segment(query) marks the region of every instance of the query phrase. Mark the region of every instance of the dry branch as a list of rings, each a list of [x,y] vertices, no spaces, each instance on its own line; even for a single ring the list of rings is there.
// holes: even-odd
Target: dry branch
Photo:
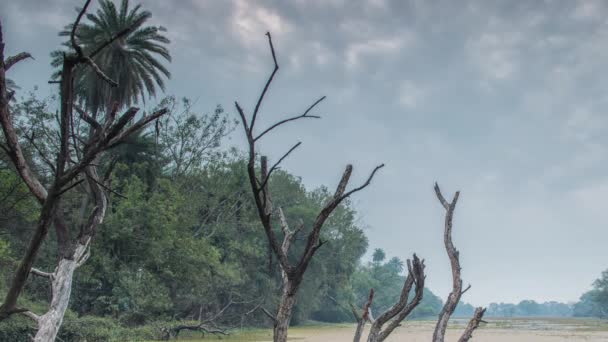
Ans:
[[[34,59],[33,58],[30,53],[26,52],[22,52],[18,54],[17,55],[8,57],[4,62],[4,67],[5,71],[7,71],[14,65],[25,59],[30,58]]]
[[[420,260],[414,253],[413,261],[407,260],[408,270],[408,275],[405,280],[399,299],[393,306],[376,318],[372,325],[368,338],[368,342],[382,342],[388,337],[415,308],[421,301],[423,296],[425,279],[424,268],[424,260]],[[408,301],[412,287],[415,287],[413,298]]]
[[[435,183],[434,190],[439,201],[446,211],[445,217],[444,234],[444,242],[451,266],[453,287],[439,315],[438,321],[433,334],[433,342],[444,342],[447,326],[450,318],[460,301],[461,296],[470,288],[470,284],[465,290],[462,289],[461,268],[459,258],[459,252],[455,247],[452,240],[452,226],[453,216],[460,192],[456,192],[451,202],[448,202],[442,194],[440,189],[437,183]],[[470,339],[474,330],[478,327],[485,312],[484,308],[477,308],[473,317],[459,340],[461,342],[465,342]]]

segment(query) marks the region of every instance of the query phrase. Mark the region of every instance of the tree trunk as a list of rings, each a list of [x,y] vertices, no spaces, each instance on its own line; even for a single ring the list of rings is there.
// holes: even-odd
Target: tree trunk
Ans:
[[[380,332],[381,332],[380,327],[378,327],[374,325],[372,325],[370,329],[370,331],[368,335],[368,342],[381,342],[380,335],[381,335]]]
[[[364,328],[365,324],[361,322],[358,322],[355,334],[353,341],[355,342],[359,342],[361,338]]]
[[[293,288],[291,282],[287,282],[289,283],[285,283],[274,325],[273,336],[273,342],[286,342],[287,340],[288,330],[291,318],[293,308],[295,304],[296,300],[295,296],[296,292]]]
[[[81,260],[85,259],[90,239],[84,244],[78,243],[76,247],[72,258],[61,258],[51,280],[52,288],[52,297],[49,309],[46,313],[38,318],[38,330],[33,340],[35,342],[51,342],[55,341],[66,311],[68,307],[71,293],[73,276],[75,271],[79,266]]]

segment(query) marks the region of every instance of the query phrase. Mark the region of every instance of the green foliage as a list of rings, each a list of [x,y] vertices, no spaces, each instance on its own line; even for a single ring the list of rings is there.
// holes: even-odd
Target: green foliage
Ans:
[[[31,320],[25,317],[19,316],[17,317],[11,317],[11,319],[0,322],[0,341],[28,342],[31,341],[31,337],[28,337],[35,333],[35,326]]]
[[[65,340],[119,340],[124,328],[137,329],[161,321],[188,321],[212,316],[229,303],[233,303],[216,322],[220,324],[268,325],[267,319],[261,314],[244,314],[260,304],[271,310],[276,307],[280,295],[281,279],[277,260],[272,254],[251,197],[245,159],[238,152],[221,150],[222,139],[235,127],[219,107],[211,114],[203,115],[193,112],[190,101],[168,98],[162,103],[173,107],[172,115],[159,123],[158,133],[141,132],[108,152],[99,162],[102,173],[109,175],[111,182],[111,203],[91,247],[91,257],[75,274],[69,314],[61,333]],[[360,260],[367,250],[368,240],[357,221],[358,214],[346,200],[329,217],[321,233],[325,244],[315,255],[302,282],[291,324],[301,324],[311,319],[334,322],[352,321],[352,314],[329,299],[334,298],[343,303],[355,301],[372,286],[382,288],[386,298],[378,300],[384,307],[400,292],[403,280],[403,263],[395,257],[385,262],[384,257],[367,266],[360,266]],[[39,208],[4,156],[0,154],[0,192],[6,199],[1,202],[0,259],[3,285],[10,276],[14,257],[21,254],[29,239]],[[278,169],[269,181],[274,204],[283,208],[290,225],[294,227],[303,222],[304,228],[292,244],[289,256],[293,261],[303,253],[307,234],[318,213],[332,195],[328,188],[306,189],[300,178]],[[24,140],[27,157],[43,180],[49,171],[44,160],[55,158],[57,129],[50,105],[52,99],[38,100],[33,94],[14,104],[21,135],[30,132],[44,138],[36,146]],[[76,187],[64,195],[62,204],[67,222],[72,226],[82,224],[92,203],[83,199],[87,187]],[[49,290],[47,280],[33,277],[28,283],[25,295],[33,302],[25,305],[38,313],[44,312]],[[44,270],[52,270],[55,266],[53,229],[43,247],[36,266]],[[29,329],[18,321],[9,331],[24,331]],[[283,234],[275,223],[279,240]]]
[[[137,327],[137,328],[123,326],[112,319],[108,318],[89,316],[67,318],[62,326],[58,336],[62,341],[87,342],[124,341],[141,341],[157,339],[159,336],[159,330],[153,325]]]
[[[579,302],[574,305],[574,316],[583,317],[591,317],[608,318],[608,270],[602,272],[601,277],[596,280],[593,284],[593,289],[587,292],[582,295]]]
[[[146,95],[155,96],[157,87],[164,91],[165,85],[164,78],[170,78],[170,73],[161,61],[171,61],[170,53],[166,46],[170,41],[163,33],[167,30],[161,26],[144,26],[152,16],[151,12],[141,9],[141,4],[130,8],[128,0],[123,0],[118,9],[112,0],[102,0],[96,14],[86,14],[86,21],[81,22],[76,32],[76,39],[86,53],[94,50],[101,44],[125,29],[131,28],[130,32],[104,49],[92,58],[105,74],[118,83],[120,87],[113,87],[99,77],[91,67],[80,66],[76,71],[75,86],[79,98],[93,114],[106,110],[115,101],[124,107],[145,100]],[[63,64],[63,51],[56,51],[51,54],[53,58],[52,65],[57,68]],[[69,37],[72,27],[70,23],[59,36]],[[69,41],[63,44],[73,53]],[[57,79],[60,75],[59,70],[53,76]]]

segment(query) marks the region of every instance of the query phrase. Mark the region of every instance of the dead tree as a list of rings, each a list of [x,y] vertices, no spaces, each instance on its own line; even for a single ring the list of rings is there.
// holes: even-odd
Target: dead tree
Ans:
[[[444,241],[446,250],[451,264],[453,287],[439,315],[438,321],[433,336],[433,342],[444,342],[445,335],[449,319],[455,310],[463,294],[470,289],[470,285],[463,291],[461,275],[461,268],[459,258],[459,252],[455,247],[452,241],[452,223],[453,215],[459,195],[458,190],[450,203],[443,196],[437,183],[435,183],[435,192],[438,199],[441,204],[446,211],[445,220]],[[478,307],[458,341],[465,342],[469,340],[472,336],[473,331],[477,328],[482,321],[483,316],[486,308]]]
[[[425,280],[424,267],[425,269],[424,260],[420,260],[414,253],[413,261],[407,260],[408,271],[408,275],[405,281],[398,301],[390,308],[375,319],[372,323],[368,337],[368,342],[382,342],[397,328],[406,317],[408,317],[415,308],[421,301],[423,297]],[[414,296],[408,301],[411,291],[414,286]],[[355,342],[358,342],[357,333],[355,336]]]
[[[103,49],[127,33],[129,29],[121,31],[85,55],[75,36],[79,23],[91,1],[87,0],[77,17],[71,31],[70,40],[75,53],[65,53],[63,62],[60,85],[59,152],[50,166],[54,173],[49,185],[43,184],[33,171],[25,157],[16,132],[8,103],[13,94],[8,93],[6,85],[6,73],[13,65],[30,56],[25,52],[5,59],[1,22],[0,27],[0,121],[6,142],[0,146],[10,158],[17,172],[41,206],[38,222],[28,247],[17,268],[3,303],[0,307],[0,321],[19,312],[34,320],[39,327],[33,341],[54,341],[68,306],[74,271],[88,259],[91,240],[104,218],[108,202],[107,187],[97,173],[97,167],[101,154],[108,149],[121,143],[130,135],[166,113],[164,109],[132,122],[139,108],[132,107],[118,116],[118,104],[114,105],[101,122],[83,111],[78,112],[80,119],[88,124],[90,133],[86,136],[77,136],[74,131],[74,104],[73,73],[77,66],[93,68],[99,76],[113,86],[118,85],[101,71],[92,58]],[[93,198],[94,206],[87,221],[79,227],[70,227],[62,216],[61,199],[66,192],[84,182],[88,187],[89,196]],[[17,307],[17,302],[31,273],[48,279],[51,285],[52,300],[46,313],[38,315],[25,308]],[[55,228],[58,241],[58,261],[54,272],[45,272],[33,268],[38,252],[52,224]],[[77,238],[70,231],[77,228]]]
[[[321,230],[326,220],[331,214],[346,198],[368,186],[375,174],[383,165],[377,166],[371,173],[364,184],[346,192],[352,171],[352,166],[348,165],[345,170],[333,196],[320,211],[310,229],[303,253],[292,261],[289,257],[289,247],[297,232],[289,229],[286,220],[281,219],[280,225],[285,237],[280,241],[274,226],[273,217],[275,213],[268,188],[268,183],[273,173],[284,159],[299,146],[299,142],[292,147],[269,168],[267,158],[263,156],[260,159],[260,171],[258,176],[256,142],[274,129],[289,122],[309,118],[319,118],[319,116],[309,115],[310,111],[326,98],[324,96],[317,100],[301,114],[281,120],[264,129],[260,133],[256,133],[254,129],[261,104],[279,68],[270,33],[266,33],[268,40],[274,64],[274,68],[267,81],[258,99],[249,121],[242,107],[235,101],[235,106],[240,116],[248,144],[248,161],[247,166],[248,176],[258,215],[263,227],[272,251],[278,260],[282,274],[282,291],[276,314],[267,313],[274,322],[273,337],[275,342],[285,342],[287,338],[287,332],[296,298],[296,294],[308,266],[316,252],[325,242],[321,240]]]

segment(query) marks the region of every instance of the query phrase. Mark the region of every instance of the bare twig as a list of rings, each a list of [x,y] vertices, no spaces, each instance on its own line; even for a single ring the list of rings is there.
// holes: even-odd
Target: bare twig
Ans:
[[[270,313],[271,312],[266,309],[267,308],[261,307],[262,312],[274,322],[276,322],[277,321],[276,316]]]
[[[273,79],[279,68],[270,32],[266,33],[268,40],[274,63],[274,68],[263,89],[259,97],[254,110],[249,130],[253,130],[254,126],[258,113],[259,109],[267,91]]]
[[[478,307],[475,311],[473,316],[469,322],[462,335],[459,339],[458,342],[466,342],[473,337],[472,336],[472,335],[474,331],[478,328],[481,322],[488,323],[482,320],[482,319],[486,310],[485,308]]]
[[[269,170],[262,180],[260,187],[260,190],[265,189],[268,182],[272,173],[276,170],[282,161],[297,148],[301,145],[300,141],[293,146],[275,163]]]
[[[272,125],[261,133],[256,137],[255,136],[254,141],[256,141],[263,137],[266,134],[275,128],[288,122],[296,120],[303,118],[315,118],[319,119],[322,117],[313,115],[308,115],[309,112],[327,97],[323,96],[315,102],[306,109],[306,110],[303,114],[286,119],[280,121]]]
[[[31,268],[31,273],[37,276],[38,276],[50,279],[52,280],[54,278],[54,274],[52,273],[44,272],[39,270],[35,268]]]

